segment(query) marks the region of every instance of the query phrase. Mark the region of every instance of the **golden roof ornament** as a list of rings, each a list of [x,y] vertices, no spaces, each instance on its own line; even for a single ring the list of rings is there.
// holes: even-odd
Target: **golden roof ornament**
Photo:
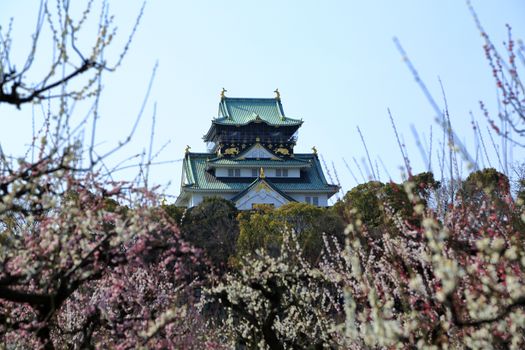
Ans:
[[[278,91],[278,87],[277,89],[273,91],[276,93],[276,97],[275,98],[276,100],[280,100],[281,99],[279,89]]]
[[[225,92],[227,92],[227,91],[223,86],[220,96],[222,101],[223,100],[225,99]]]
[[[259,178],[260,178],[264,179],[265,177],[265,175],[263,167],[261,167],[260,170]]]
[[[317,155],[318,154],[317,150],[315,146],[313,146],[312,149],[314,155]]]
[[[185,154],[188,154],[191,148],[189,145],[186,145],[185,152]]]

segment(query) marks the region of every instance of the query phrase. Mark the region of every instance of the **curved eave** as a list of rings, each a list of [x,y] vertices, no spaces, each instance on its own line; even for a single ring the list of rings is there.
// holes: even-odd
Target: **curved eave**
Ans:
[[[340,189],[336,185],[336,189],[332,188],[318,189],[289,189],[279,190],[287,193],[325,193],[333,195]],[[184,191],[189,192],[198,192],[205,193],[203,192],[230,193],[237,193],[246,189],[238,190],[240,189],[205,189],[193,187],[184,187]],[[252,184],[247,182],[246,186],[250,186]]]
[[[208,142],[210,139],[212,133],[214,129],[214,125],[212,120],[212,125],[210,127],[208,131],[202,138],[205,142]]]
[[[223,118],[212,120],[212,124],[232,126],[245,126],[253,123],[255,124],[264,123],[270,126],[278,127],[295,126],[301,126],[303,123],[303,121],[286,117],[283,121],[283,123],[272,123],[268,121],[261,118],[259,119],[254,118],[254,119],[246,121],[247,122],[241,123],[235,122],[229,118],[223,117]]]
[[[186,191],[184,191],[180,193],[175,202],[175,206],[187,206],[189,201],[188,194]]]
[[[206,169],[227,168],[247,168],[260,167],[273,169],[276,168],[299,169],[304,169],[311,168],[312,165],[310,163],[298,164],[287,164],[287,162],[283,160],[275,160],[273,164],[269,164],[266,162],[261,163],[261,161],[256,161],[252,164],[251,162],[243,164],[242,162],[229,164],[218,164],[213,162],[209,162]]]
[[[284,123],[272,123],[266,120],[262,119],[253,119],[243,123],[237,123],[230,119],[225,118],[218,119],[212,120],[212,124],[223,125],[244,126],[253,123],[255,124],[264,123],[271,126],[300,126],[304,123],[302,120],[287,118],[283,121]]]
[[[194,184],[195,184],[195,179],[190,159],[190,154],[187,154],[183,161],[183,171],[184,171],[187,183],[182,185],[182,187],[190,186]]]
[[[285,119],[292,122],[289,123],[277,124],[269,122],[263,119],[255,119],[242,123],[237,123],[227,118],[222,118],[218,119],[212,120],[212,124],[209,129],[207,133],[201,138],[206,142],[210,141],[211,136],[216,125],[225,126],[236,126],[240,127],[242,126],[246,126],[250,124],[259,124],[263,123],[269,126],[278,127],[300,127],[303,123],[303,121],[294,119],[287,118]]]
[[[329,190],[332,192],[328,192],[328,198],[330,198],[337,193],[340,189],[341,188],[337,185],[333,185],[329,184]]]

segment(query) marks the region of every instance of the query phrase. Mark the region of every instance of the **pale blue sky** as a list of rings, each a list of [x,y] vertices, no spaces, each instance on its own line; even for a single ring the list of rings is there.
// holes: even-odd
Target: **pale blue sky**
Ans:
[[[496,90],[482,49],[483,44],[465,3],[459,0],[337,1],[170,1],[150,0],[147,4],[143,20],[124,65],[117,73],[107,76],[103,96],[101,128],[97,136],[102,148],[113,145],[125,136],[133,123],[147,86],[152,67],[158,60],[159,66],[150,101],[133,143],[116,156],[121,160],[148,147],[153,102],[157,103],[156,148],[171,140],[157,160],[180,159],[187,144],[195,151],[206,151],[201,137],[209,128],[211,119],[216,115],[220,89],[225,87],[231,97],[271,97],[275,88],[279,87],[286,115],[304,119],[296,151],[309,153],[314,144],[330,166],[333,161],[345,191],[357,184],[344,166],[343,157],[352,165],[352,156],[360,162],[365,153],[355,127],[361,127],[372,158],[383,160],[395,181],[399,179],[399,166],[403,163],[387,113],[389,107],[406,144],[416,172],[425,170],[410,130],[411,123],[428,138],[430,124],[434,130],[434,150],[441,135],[432,119],[436,116],[404,64],[392,41],[393,35],[398,37],[433,94],[441,103],[440,76],[446,91],[453,127],[474,153],[469,111],[480,117],[478,101],[483,98],[494,111]],[[525,37],[525,2],[521,0],[472,1],[482,22],[497,45],[506,37],[505,23],[513,25],[515,37]],[[19,153],[30,137],[30,108],[19,111],[11,107],[0,106],[1,127],[0,140],[6,152]],[[33,27],[36,0],[0,0],[0,24],[5,27],[10,16],[14,18],[15,48],[23,50],[29,27]],[[111,1],[110,5],[119,26],[120,41],[124,39],[140,6],[140,0]],[[179,162],[152,169],[152,181],[163,185],[171,181],[168,194],[178,194],[181,170]],[[523,151],[514,150],[514,160],[523,159]],[[388,181],[388,175],[381,169],[381,180]]]

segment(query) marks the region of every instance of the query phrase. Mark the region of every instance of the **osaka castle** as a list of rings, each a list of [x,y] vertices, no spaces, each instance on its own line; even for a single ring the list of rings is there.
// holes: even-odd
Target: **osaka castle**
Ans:
[[[285,116],[278,89],[275,98],[238,98],[226,97],[223,88],[219,105],[217,117],[212,120],[210,128],[203,138],[208,147],[208,152],[204,153],[189,152],[191,147],[187,147],[183,161],[181,189],[175,205],[189,207],[197,206],[205,197],[219,196],[232,201],[240,211],[250,209],[256,204],[267,204],[277,207],[290,202],[303,202],[324,207],[328,205],[328,199],[339,190],[338,186],[328,183],[324,175],[315,147],[312,153],[295,153],[294,148],[296,144],[298,131],[304,121]]]

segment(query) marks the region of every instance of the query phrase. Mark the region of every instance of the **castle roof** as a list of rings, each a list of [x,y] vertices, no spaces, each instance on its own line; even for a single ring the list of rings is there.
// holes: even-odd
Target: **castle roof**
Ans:
[[[303,122],[302,120],[294,119],[286,117],[281,102],[279,98],[241,98],[223,97],[220,102],[219,106],[218,117],[212,121],[214,124],[225,125],[245,125],[254,122],[263,122],[272,126],[300,126]]]
[[[280,191],[284,191],[287,193],[315,192],[326,193],[330,196],[338,191],[338,186],[329,184],[323,174],[320,162],[315,154],[295,154],[294,158],[282,161],[262,160],[256,161],[248,159],[246,160],[223,160],[230,162],[236,162],[240,165],[244,164],[256,167],[269,167],[266,163],[271,162],[279,163],[280,167],[290,166],[303,168],[300,178],[266,178],[266,182],[270,182]],[[245,177],[216,177],[209,169],[210,160],[217,156],[213,153],[190,153],[185,156],[183,163],[183,170],[186,175],[186,183],[182,185],[183,190],[193,192],[227,192],[234,193],[243,191],[249,187],[253,182],[255,178]],[[311,166],[304,167],[305,162]]]

